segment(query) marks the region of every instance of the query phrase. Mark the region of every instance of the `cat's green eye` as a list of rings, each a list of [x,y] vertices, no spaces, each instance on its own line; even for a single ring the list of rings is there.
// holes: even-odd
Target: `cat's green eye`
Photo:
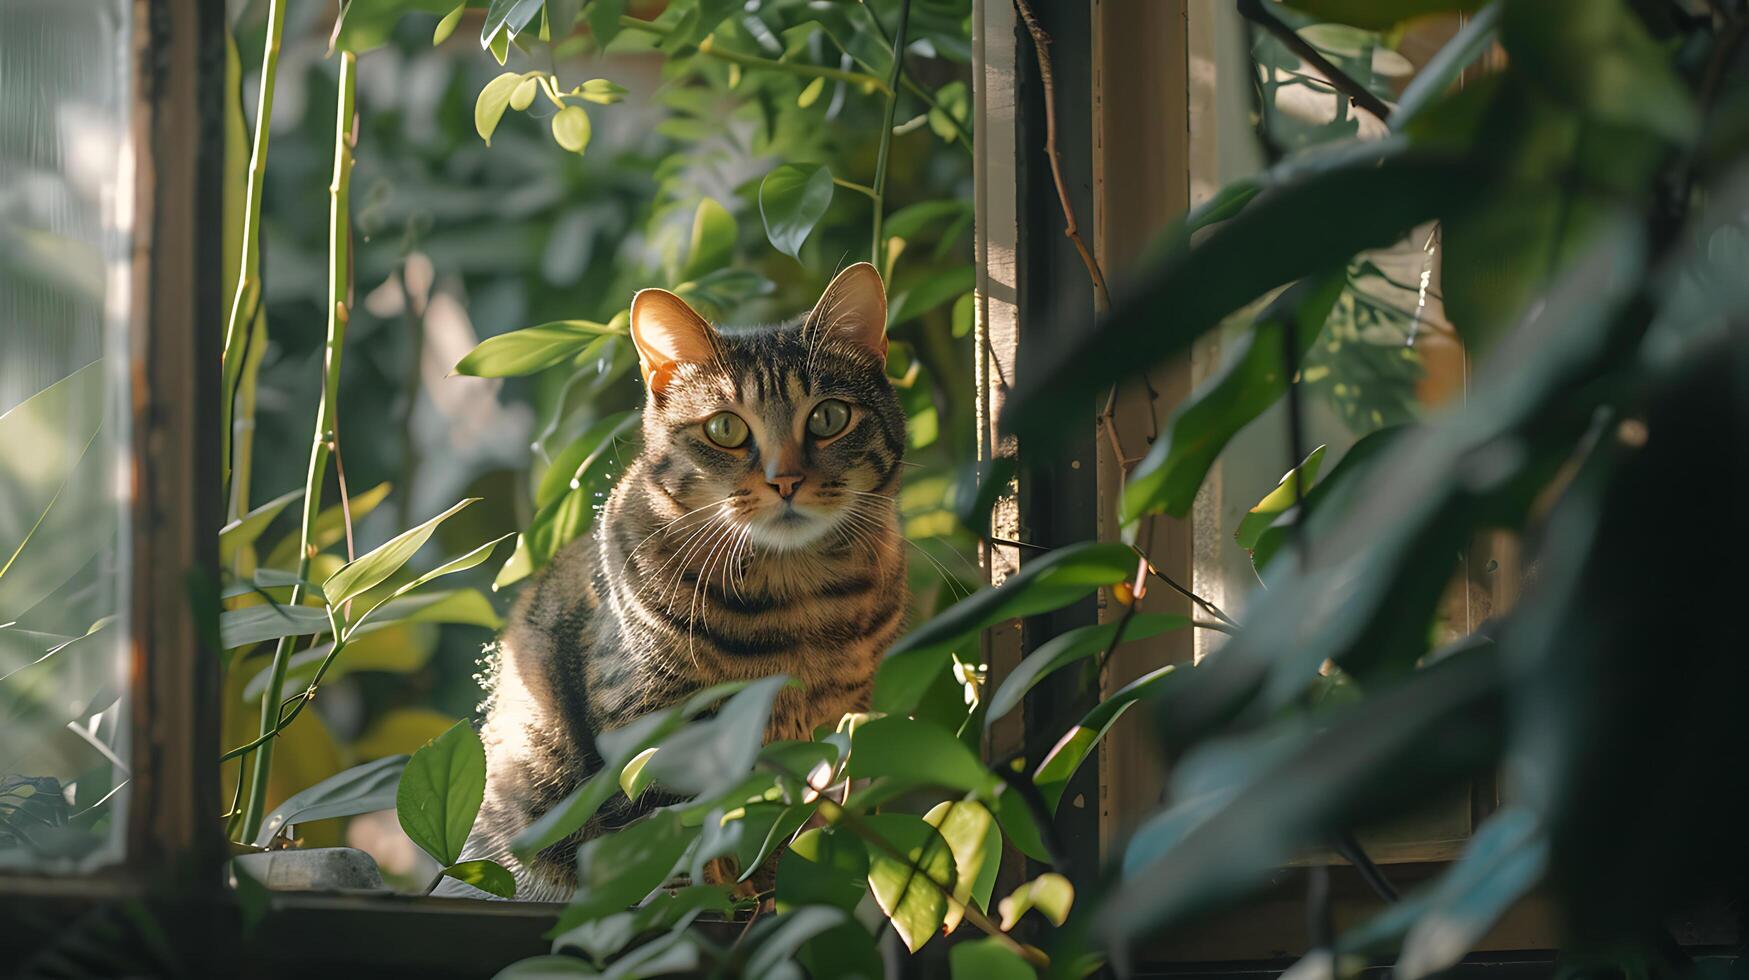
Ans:
[[[850,420],[850,408],[845,402],[835,399],[828,399],[818,404],[809,415],[807,426],[809,432],[816,437],[825,438],[833,436],[844,430]]]
[[[712,442],[721,447],[731,449],[741,447],[747,440],[750,431],[744,420],[733,412],[719,412],[706,420],[703,427],[706,435]]]

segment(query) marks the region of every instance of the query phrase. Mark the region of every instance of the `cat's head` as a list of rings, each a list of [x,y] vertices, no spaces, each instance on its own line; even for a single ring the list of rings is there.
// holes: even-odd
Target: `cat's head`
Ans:
[[[648,393],[643,418],[648,479],[687,509],[713,508],[723,519],[746,529],[753,544],[780,550],[808,547],[836,528],[889,519],[906,436],[904,414],[885,372],[887,304],[880,276],[871,264],[859,263],[836,276],[812,311],[796,323],[778,327],[720,329],[709,324],[680,298],[662,289],[637,292],[631,307],[631,329]]]

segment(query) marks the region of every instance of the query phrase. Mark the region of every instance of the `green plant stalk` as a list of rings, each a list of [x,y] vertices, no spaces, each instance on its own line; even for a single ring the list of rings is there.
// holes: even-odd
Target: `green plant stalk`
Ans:
[[[342,354],[349,311],[346,305],[350,278],[349,225],[349,187],[353,158],[356,54],[341,51],[333,175],[329,190],[330,200],[328,321],[324,351],[325,374],[323,394],[318,409],[305,489],[296,584],[289,599],[291,605],[301,604],[313,550],[311,543],[315,523],[320,512],[322,486],[333,445]],[[273,753],[273,738],[281,728],[280,697],[294,640],[281,637],[271,665],[268,684],[262,695],[260,740],[250,773],[250,789],[242,826],[244,838],[253,840],[263,818]]]
[[[236,403],[230,426],[232,462],[227,521],[238,520],[248,511],[252,481],[253,438],[256,425],[256,407],[260,366],[264,359],[268,335],[264,308],[257,304],[252,321],[251,334],[242,362],[242,370],[235,396]],[[244,552],[252,549],[239,549],[238,562]]]
[[[882,238],[886,181],[897,106],[897,90],[902,71],[902,64],[907,35],[910,0],[901,0],[899,16],[892,44],[892,68],[886,91],[886,102],[873,186],[873,206],[871,256],[870,261],[879,269],[883,264]]]
[[[955,129],[966,152],[972,153],[972,135],[962,122],[943,109],[933,93],[913,80],[909,74],[901,72],[899,79],[900,87],[913,95],[931,109],[941,111]],[[870,20],[874,25],[882,41],[891,44],[891,40],[880,26],[879,20],[869,9]],[[870,70],[870,66],[842,45],[838,44],[839,49],[854,60],[866,70]],[[836,44],[838,40],[828,32],[827,36]]]
[[[707,39],[696,48],[697,52],[725,62],[749,68],[782,71],[802,76],[832,79],[870,88],[890,96],[893,84],[872,75],[801,62],[789,62],[748,55],[717,48]],[[674,34],[673,29],[631,16],[623,15],[619,18],[620,27],[666,38]]]
[[[222,359],[221,437],[223,441],[221,462],[224,478],[229,482],[231,470],[232,406],[243,370],[244,331],[260,298],[259,255],[259,225],[274,92],[283,33],[284,5],[280,0],[269,0],[266,41],[264,46],[256,123],[253,137],[241,236],[243,253],[226,328]]]

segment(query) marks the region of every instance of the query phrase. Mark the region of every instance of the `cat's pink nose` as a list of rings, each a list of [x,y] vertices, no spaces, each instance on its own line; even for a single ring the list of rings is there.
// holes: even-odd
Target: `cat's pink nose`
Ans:
[[[793,497],[799,485],[803,480],[803,474],[781,474],[779,475],[768,476],[768,482],[775,488],[782,499],[788,500]]]

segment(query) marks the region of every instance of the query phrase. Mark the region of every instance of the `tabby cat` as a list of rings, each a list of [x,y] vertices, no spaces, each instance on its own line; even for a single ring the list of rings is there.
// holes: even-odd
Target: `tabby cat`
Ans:
[[[592,534],[563,548],[521,596],[500,639],[498,671],[483,730],[489,785],[466,856],[498,860],[517,875],[519,900],[567,899],[574,888],[576,845],[608,828],[621,826],[657,804],[618,797],[577,834],[522,865],[508,851],[517,834],[602,766],[593,737],[719,682],[786,673],[801,683],[778,693],[765,738],[808,739],[815,728],[867,707],[875,664],[900,628],[908,594],[896,506],[905,433],[903,412],[885,373],[887,307],[881,278],[866,262],[840,272],[810,314],[777,328],[714,328],[674,294],[656,288],[639,291],[631,305],[630,326],[646,388],[642,452],[617,483]]]

